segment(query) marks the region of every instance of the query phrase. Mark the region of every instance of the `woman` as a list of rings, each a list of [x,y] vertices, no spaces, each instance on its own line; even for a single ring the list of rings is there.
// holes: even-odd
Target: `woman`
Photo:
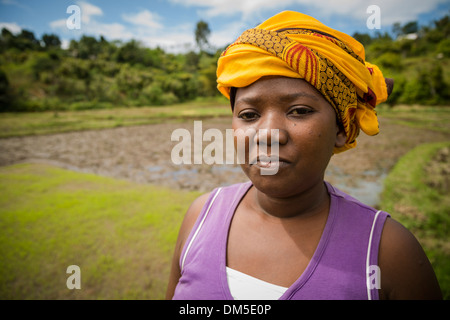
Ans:
[[[218,62],[218,89],[230,99],[233,112],[232,129],[265,131],[268,135],[255,135],[255,144],[267,145],[267,154],[241,165],[250,182],[216,189],[196,199],[186,213],[176,245],[167,295],[169,299],[440,299],[441,295],[438,283],[427,257],[413,235],[387,214],[364,205],[324,181],[325,170],[332,155],[355,147],[360,129],[370,136],[378,133],[378,123],[374,107],[385,100],[392,88],[392,81],[385,78],[377,67],[364,61],[364,48],[351,37],[327,27],[318,21],[303,14],[289,11],[280,13],[253,29],[247,30],[222,55]],[[262,169],[276,168],[275,174],[263,175]],[[278,154],[271,154],[273,142],[278,144]]]

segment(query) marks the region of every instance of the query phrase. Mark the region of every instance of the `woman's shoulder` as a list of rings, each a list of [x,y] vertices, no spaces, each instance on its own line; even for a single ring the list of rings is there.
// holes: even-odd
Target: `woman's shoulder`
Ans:
[[[339,203],[340,213],[344,215],[348,215],[354,218],[374,220],[378,211],[382,214],[381,232],[379,246],[378,265],[381,271],[381,283],[380,298],[385,299],[439,299],[442,297],[438,283],[432,267],[421,245],[412,233],[399,222],[390,217],[389,213],[374,208],[365,204],[327,183],[330,193]]]
[[[441,299],[442,295],[433,269],[421,245],[412,233],[400,223],[391,218],[386,220],[382,233],[380,244],[379,259],[379,266],[382,274],[381,281],[381,297],[385,299]]]

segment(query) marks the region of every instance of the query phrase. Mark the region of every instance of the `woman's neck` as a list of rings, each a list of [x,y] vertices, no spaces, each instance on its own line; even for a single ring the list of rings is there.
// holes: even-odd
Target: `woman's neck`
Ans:
[[[328,213],[330,204],[330,198],[327,188],[323,180],[304,192],[287,197],[275,197],[265,194],[253,187],[252,207],[256,210],[270,216],[282,219],[298,217],[299,218],[312,216],[321,213]]]

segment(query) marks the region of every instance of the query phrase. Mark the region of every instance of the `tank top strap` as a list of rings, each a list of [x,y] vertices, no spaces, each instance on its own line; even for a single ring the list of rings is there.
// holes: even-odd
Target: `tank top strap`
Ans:
[[[182,251],[180,259],[180,270],[183,271],[188,256],[192,246],[196,241],[199,241],[200,233],[206,223],[209,227],[208,231],[213,231],[217,235],[216,239],[226,239],[226,237],[231,219],[237,206],[252,184],[249,182],[247,183],[235,184],[230,186],[215,188],[210,194],[201,212],[188,237],[185,245]],[[222,238],[218,233],[226,235]],[[227,244],[218,243],[218,245],[225,245]]]
[[[205,220],[209,213],[212,205],[222,189],[223,188],[216,188],[209,196],[204,206],[203,207],[201,212],[186,242],[187,245],[185,245],[182,251],[180,264],[180,268],[181,272],[183,272],[185,260],[188,253],[194,241],[203,225]]]
[[[366,281],[367,291],[367,296],[368,300],[378,300],[379,298],[378,289],[380,289],[381,273],[378,263],[379,249],[382,231],[386,220],[389,216],[389,214],[380,210],[376,212],[373,220],[369,236],[366,261],[366,267],[367,277]]]

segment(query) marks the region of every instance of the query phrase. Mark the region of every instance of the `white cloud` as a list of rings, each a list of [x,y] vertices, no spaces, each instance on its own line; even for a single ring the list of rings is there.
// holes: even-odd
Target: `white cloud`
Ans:
[[[171,4],[181,7],[191,7],[197,10],[198,16],[208,21],[214,22],[214,18],[225,16],[228,21],[224,27],[212,29],[209,41],[214,47],[222,47],[234,41],[242,31],[257,24],[268,18],[268,14],[280,10],[303,10],[320,20],[326,19],[331,17],[336,18],[337,23],[346,26],[351,23],[365,27],[369,15],[366,11],[368,6],[374,4],[379,6],[381,11],[381,22],[384,27],[396,22],[404,23],[416,19],[419,14],[432,11],[441,3],[445,3],[449,0],[409,0],[408,2],[399,0],[342,0],[338,1],[324,0],[184,0],[168,0]],[[58,30],[68,37],[72,38],[83,34],[97,36],[102,35],[111,40],[119,39],[123,41],[135,39],[147,46],[154,47],[159,46],[169,51],[176,52],[192,49],[195,43],[194,36],[195,25],[191,23],[182,25],[165,25],[162,17],[153,11],[146,9],[136,12],[123,12],[120,17],[124,20],[113,23],[106,23],[101,20],[105,14],[101,8],[90,3],[85,0],[74,2],[81,7],[81,30],[69,30],[66,25],[66,20],[62,19],[51,22],[50,25],[53,29]],[[1,0],[13,2],[18,0]],[[337,24],[333,27],[339,28]]]
[[[396,22],[404,23],[412,20],[416,20],[420,14],[429,12],[437,8],[439,4],[444,3],[449,0],[411,0],[407,1],[399,0],[342,0],[338,1],[318,0],[311,1],[307,0],[296,0],[295,3],[306,5],[310,5],[320,10],[320,15],[327,16],[335,15],[336,16],[347,17],[356,21],[366,21],[369,15],[366,11],[369,6],[376,5],[380,8],[381,20],[383,25],[391,25]]]
[[[123,14],[122,17],[124,20],[132,24],[139,26],[146,27],[154,29],[159,29],[163,28],[163,25],[158,21],[162,20],[160,16],[147,10],[145,10],[135,14]]]
[[[382,0],[379,6],[381,10],[381,17],[382,23],[386,24],[391,25],[396,22],[404,23],[409,21],[416,20],[420,14],[426,13],[436,9],[438,5],[444,3],[448,3],[447,0],[411,0],[407,2],[396,1]]]
[[[188,6],[200,7],[199,11],[200,15],[210,18],[221,16],[230,16],[238,14],[241,14],[244,20],[253,16],[257,15],[266,10],[284,7],[284,6],[289,5],[295,2],[295,0],[279,0],[275,1],[271,0],[229,0],[225,1],[221,0],[168,0],[173,3]]]
[[[53,29],[61,29],[66,28],[66,20],[64,19],[60,19],[58,20],[57,20],[50,22],[50,27]]]
[[[74,37],[79,35],[98,36],[103,36],[109,39],[114,40],[118,39],[123,40],[128,40],[133,38],[134,34],[128,30],[125,26],[119,23],[109,23],[111,24],[101,23],[91,19],[89,23],[81,23],[81,28],[78,30],[75,29],[71,30],[67,28],[66,21],[65,19],[61,19],[50,22],[50,26],[53,30],[57,30],[63,34],[70,37]]]
[[[389,27],[396,22],[404,23],[417,19],[419,15],[435,10],[439,4],[445,3],[449,0],[346,0],[333,1],[327,0],[214,0],[169,0],[172,4],[196,8],[198,15],[210,21],[217,17],[225,17],[233,19],[221,30],[211,30],[210,42],[218,48],[234,41],[243,30],[252,27],[268,18],[267,14],[283,10],[303,11],[320,21],[331,18],[338,18],[334,27],[338,29],[348,27],[349,23],[365,27],[370,14],[366,9],[371,5],[376,5],[380,7],[381,21],[382,27]]]
[[[151,32],[151,30],[147,30],[139,35],[139,39],[141,40],[143,44],[149,47],[159,47],[166,51],[174,53],[184,52],[189,51],[194,49],[193,44],[195,43],[194,34],[194,27],[191,23],[187,23],[181,25],[169,27],[165,29],[164,33],[155,32]]]
[[[230,44],[235,41],[240,34],[246,29],[248,29],[248,25],[241,21],[237,21],[227,24],[225,29],[214,31],[212,31],[210,37],[209,41],[211,45],[217,48],[223,47]]]
[[[91,21],[91,17],[94,16],[101,16],[103,15],[103,11],[98,7],[87,2],[83,1],[78,1],[77,4],[80,8],[81,12],[81,22],[85,24],[89,24]]]
[[[99,7],[91,4],[85,1],[79,1],[75,3],[80,7],[80,15],[81,21],[79,30],[75,29],[71,30],[67,28],[66,19],[61,19],[50,22],[50,27],[55,30],[58,30],[64,34],[73,37],[79,35],[99,36],[102,35],[111,40],[115,39],[128,40],[133,38],[134,34],[123,25],[119,23],[103,23],[97,20],[97,17],[103,16],[103,10]]]
[[[175,52],[190,50],[194,41],[193,30],[193,25],[187,24],[166,27],[161,23],[162,19],[160,16],[147,10],[144,10],[137,13],[123,13],[121,16],[124,21],[130,24],[114,23],[103,23],[98,17],[103,15],[102,9],[84,1],[82,2],[77,2],[81,10],[81,29],[77,30],[69,30],[66,25],[66,19],[61,19],[50,22],[51,28],[59,31],[68,37],[72,38],[83,35],[96,36],[103,36],[110,40],[115,40],[128,41],[132,39],[138,40],[148,47],[160,47],[168,51]],[[164,33],[158,32],[164,27]],[[62,38],[63,43],[69,41]]]
[[[103,36],[109,39],[114,40],[130,40],[134,38],[135,34],[129,30],[123,25],[119,23],[114,23],[106,24],[93,21],[90,25],[86,26],[83,32],[92,35]]]
[[[163,19],[158,15],[148,10],[143,10],[136,14],[122,14],[122,18],[133,25],[134,27],[129,29],[133,32],[135,38],[148,47],[159,47],[167,51],[175,53],[192,50],[192,45],[194,42],[194,26],[190,23],[186,23],[173,26],[165,26],[161,23]],[[164,28],[164,32],[160,31]]]
[[[22,30],[22,28],[16,23],[0,22],[0,30],[4,28],[8,29],[11,33],[15,34],[19,34]]]
[[[417,19],[418,15],[436,9],[439,4],[443,3],[447,3],[448,0],[411,0],[407,1],[401,0],[343,0],[337,1],[323,0],[229,0],[225,1],[221,0],[169,0],[170,2],[191,7],[199,7],[199,13],[209,18],[220,16],[240,15],[243,21],[259,16],[263,12],[276,9],[292,8],[292,10],[298,10],[300,8],[317,9],[317,18],[335,15],[337,16],[348,17],[354,20],[366,20],[368,16],[366,12],[367,7],[371,5],[376,5],[380,6],[383,23],[390,24],[397,22],[405,22]]]

